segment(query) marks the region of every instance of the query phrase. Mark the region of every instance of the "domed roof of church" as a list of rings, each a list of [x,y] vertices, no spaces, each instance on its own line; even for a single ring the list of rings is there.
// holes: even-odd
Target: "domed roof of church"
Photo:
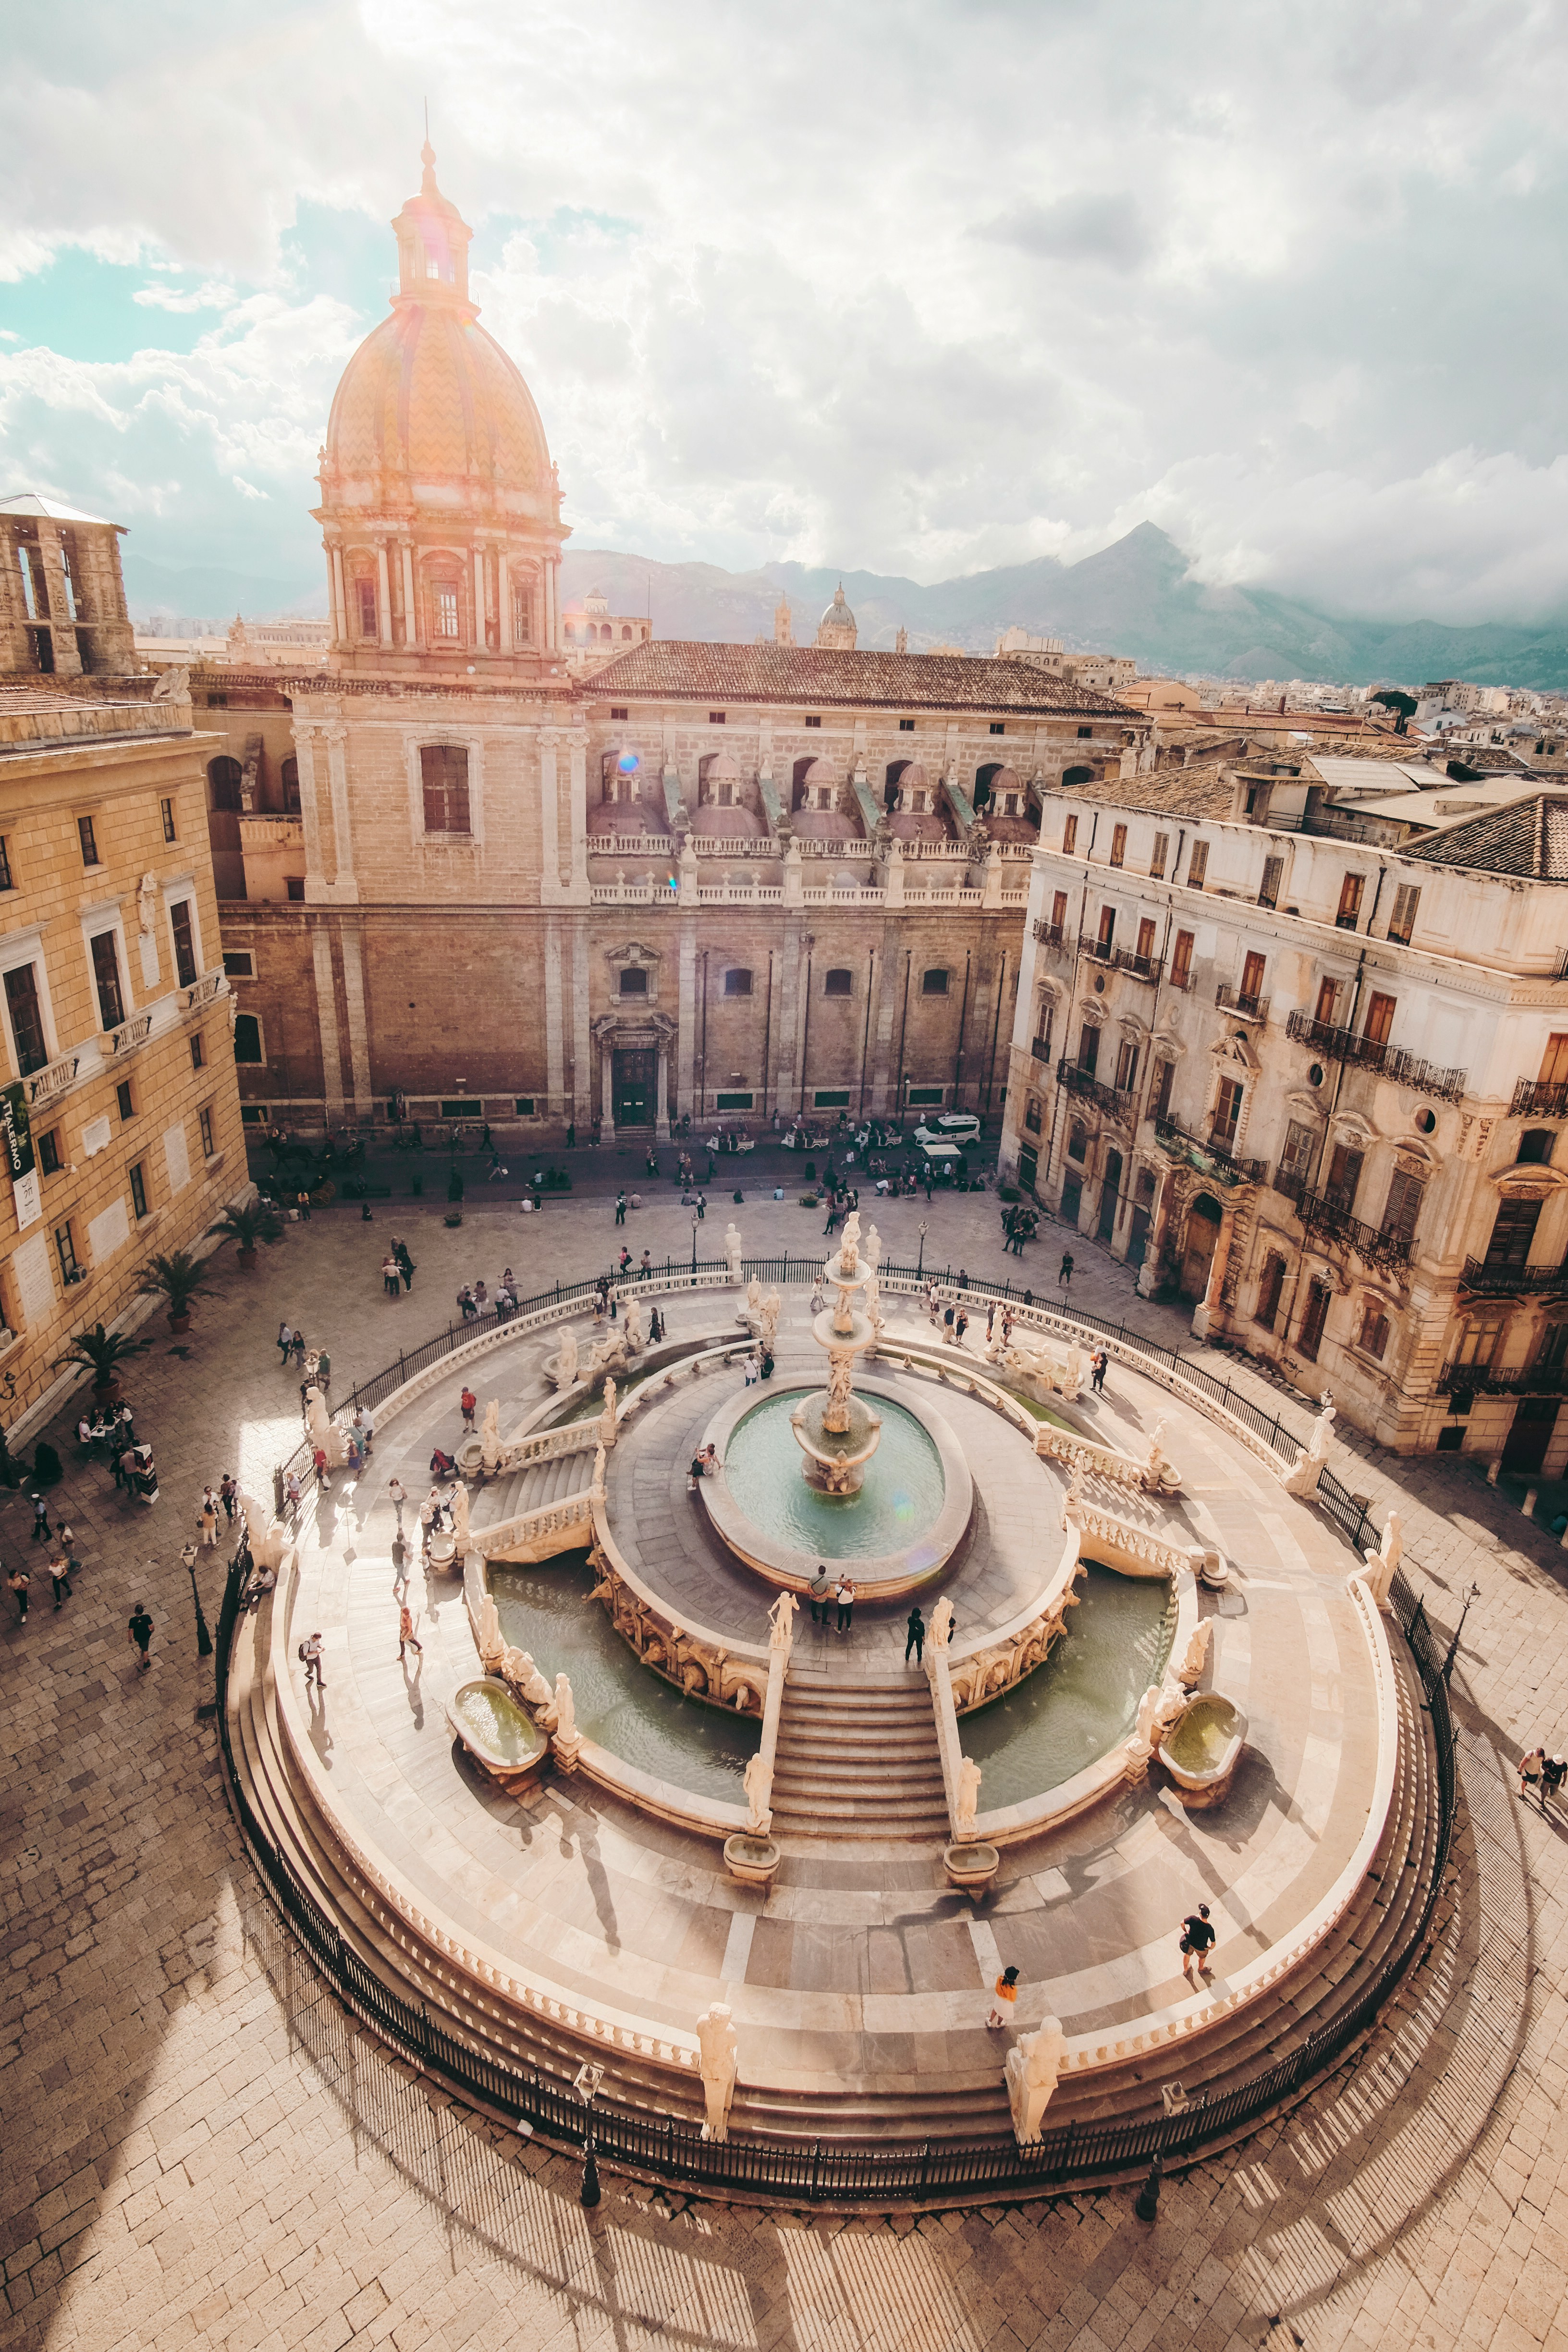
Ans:
[[[352,356],[334,396],[323,453],[322,494],[328,504],[412,506],[470,513],[480,508],[554,520],[551,460],[543,427],[529,388],[515,363],[482,327],[468,293],[468,226],[436,186],[433,152],[426,146],[424,185],[394,222],[399,244],[400,285],[391,311]]]
[[[843,587],[840,582],[828,606],[824,609],[819,625],[831,625],[851,628],[857,627],[853,613],[847,605]]]

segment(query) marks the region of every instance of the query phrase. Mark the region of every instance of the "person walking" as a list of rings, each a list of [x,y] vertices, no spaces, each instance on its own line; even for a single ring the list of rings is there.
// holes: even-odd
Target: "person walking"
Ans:
[[[30,1575],[19,1565],[7,1573],[6,1583],[16,1603],[19,1622],[25,1626],[26,1621],[30,1585]]]
[[[35,1490],[30,1497],[34,1513],[33,1541],[49,1540],[51,1534],[48,1518],[47,1503],[42,1494]]]
[[[303,1370],[307,1349],[306,1337],[301,1328],[296,1326],[292,1344],[292,1351],[295,1369]]]
[[[367,1462],[373,1454],[374,1432],[372,1416],[363,1405],[358,1405],[353,1416],[353,1426],[359,1438],[364,1458]]]
[[[848,1574],[845,1571],[838,1578],[835,1594],[837,1608],[837,1631],[842,1633],[850,1629],[853,1605],[856,1596],[856,1589]]]
[[[995,1979],[991,2008],[984,2021],[988,2029],[1010,2028],[1016,2011],[1019,1971],[1016,1966],[1007,1966]]]
[[[964,1340],[969,1320],[966,1311],[960,1307],[955,1319],[954,1328],[955,1344],[962,1348],[964,1344]]]
[[[470,1432],[474,1431],[477,1398],[474,1392],[465,1385],[460,1395],[460,1409],[465,1430]]]
[[[300,1644],[299,1654],[306,1668],[305,1680],[307,1690],[310,1687],[313,1677],[316,1688],[324,1689],[321,1664],[323,1650],[323,1636],[318,1630]]]
[[[1108,1367],[1108,1354],[1103,1349],[1094,1355],[1091,1385],[1095,1394],[1103,1393],[1105,1377]]]
[[[910,1612],[906,1622],[907,1635],[904,1661],[907,1667],[911,1649],[915,1652],[917,1664],[923,1664],[923,1645],[926,1629],[920,1607],[917,1602]]]
[[[422,1643],[415,1637],[414,1622],[409,1607],[405,1600],[399,1606],[399,1662],[403,1663],[407,1649],[411,1647],[422,1658]]]
[[[310,1197],[308,1191],[300,1189],[297,1194],[297,1206],[300,1221],[304,1222],[310,1222]]]
[[[816,1576],[808,1588],[811,1619],[814,1623],[819,1622],[826,1628],[829,1622],[829,1609],[834,1597],[835,1584],[823,1564],[819,1564]]]
[[[392,1300],[399,1299],[401,1293],[400,1268],[395,1255],[389,1251],[382,1262],[382,1275],[385,1294]]]
[[[65,1552],[61,1550],[52,1554],[49,1563],[49,1571],[53,1586],[54,1608],[57,1613],[61,1607],[64,1599],[71,1597],[72,1590],[69,1572],[70,1563]]]
[[[138,1653],[138,1672],[144,1672],[151,1666],[150,1645],[153,1629],[153,1620],[142,1601],[136,1601],[128,1622],[127,1635],[128,1644],[133,1644]]]
[[[226,1471],[220,1483],[219,1495],[226,1515],[226,1523],[232,1526],[236,1514],[238,1492],[237,1483],[231,1472]]]
[[[285,1504],[289,1515],[297,1521],[299,1517],[301,1499],[301,1488],[298,1474],[290,1471],[285,1482]]]
[[[198,1525],[201,1544],[205,1548],[216,1548],[217,1498],[210,1486],[205,1488],[198,1512]]]
[[[1217,1939],[1210,1920],[1209,1906],[1200,1905],[1197,1911],[1183,1920],[1179,1946],[1183,1958],[1184,1972],[1196,1988],[1201,1975],[1213,1974],[1208,1957]]]
[[[287,1320],[282,1320],[279,1326],[276,1343],[279,1349],[284,1369],[288,1368],[289,1354],[293,1340],[292,1328]]]
[[[1547,1810],[1548,1801],[1560,1793],[1567,1769],[1563,1759],[1543,1756],[1542,1771],[1542,1803],[1543,1813]]]
[[[403,1528],[403,1511],[407,1499],[406,1490],[400,1479],[395,1475],[389,1483],[387,1492],[395,1512],[397,1533],[401,1535]]]
[[[566,1147],[569,1150],[576,1148],[576,1132],[574,1120],[568,1123],[566,1137]]]
[[[323,1347],[318,1353],[315,1370],[315,1381],[324,1398],[330,1390],[331,1367],[330,1354]]]
[[[617,1193],[615,1214],[615,1223],[617,1227],[625,1226],[627,1206],[626,1194],[623,1191]]]
[[[1518,1769],[1520,1780],[1520,1794],[1522,1799],[1531,1795],[1541,1800],[1544,1749],[1538,1743],[1521,1758]]]
[[[405,1292],[411,1292],[416,1266],[405,1243],[400,1239],[394,1244],[394,1254],[396,1257],[401,1273]]]
[[[1058,1284],[1065,1290],[1070,1283],[1075,1262],[1071,1252],[1064,1252],[1062,1256],[1058,1272]]]
[[[704,1192],[700,1190],[696,1204],[696,1213],[699,1222],[705,1220],[706,1200]]]
[[[996,1303],[994,1298],[989,1304],[986,1318],[985,1337],[987,1348],[992,1344],[996,1313]]]
[[[832,1234],[838,1223],[840,1212],[837,1198],[836,1194],[829,1198],[827,1217],[824,1229],[825,1235]]]
[[[942,1318],[944,1344],[952,1344],[956,1312],[955,1307],[950,1301],[943,1312]]]

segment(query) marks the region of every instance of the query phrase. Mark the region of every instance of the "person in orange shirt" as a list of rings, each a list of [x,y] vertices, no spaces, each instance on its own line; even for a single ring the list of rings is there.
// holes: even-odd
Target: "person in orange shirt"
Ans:
[[[988,2028],[1003,2028],[1010,2026],[1016,2011],[1019,1969],[1010,1965],[995,1980],[993,2003],[985,2022]]]

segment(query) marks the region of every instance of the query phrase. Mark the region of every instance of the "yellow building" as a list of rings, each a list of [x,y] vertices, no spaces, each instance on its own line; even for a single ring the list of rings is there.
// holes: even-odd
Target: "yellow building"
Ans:
[[[214,742],[193,732],[189,698],[151,698],[150,681],[60,678],[0,681],[0,1015],[5,1165],[0,1214],[0,1408],[13,1445],[41,1425],[73,1377],[54,1369],[75,1329],[141,1315],[138,1281],[148,1258],[194,1245],[227,1200],[248,1192],[206,820],[205,768]]]

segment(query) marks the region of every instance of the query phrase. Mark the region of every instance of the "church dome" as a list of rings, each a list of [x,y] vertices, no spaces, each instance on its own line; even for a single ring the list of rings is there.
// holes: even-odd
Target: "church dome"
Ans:
[[[829,605],[825,609],[817,628],[816,643],[820,649],[856,650],[858,629],[854,614],[848,606],[841,582]]]

